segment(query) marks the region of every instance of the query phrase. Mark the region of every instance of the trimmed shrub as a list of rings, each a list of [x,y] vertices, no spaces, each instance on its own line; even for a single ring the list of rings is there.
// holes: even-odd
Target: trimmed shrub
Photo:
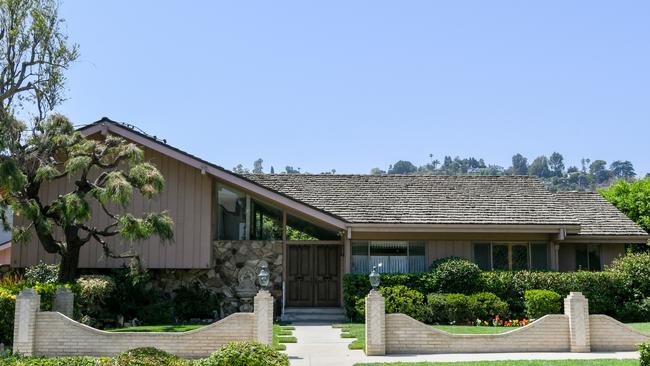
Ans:
[[[472,323],[475,319],[473,311],[475,309],[475,305],[473,301],[469,296],[462,294],[444,294],[443,298],[445,302],[445,309],[444,313],[446,317],[446,321],[452,324],[463,324]]]
[[[360,312],[358,305],[368,294],[371,289],[369,281],[368,274],[346,274],[343,278],[343,290],[344,294],[343,301],[347,317],[354,321],[360,322],[364,320],[363,307]],[[422,294],[436,292],[435,285],[432,273],[415,273],[409,274],[393,273],[381,274],[381,285],[384,287],[389,287],[397,285],[402,285],[418,291]]]
[[[175,296],[173,300],[174,312],[177,319],[184,320],[189,320],[193,318],[215,318],[214,314],[219,308],[219,297],[207,289],[201,287],[197,284],[181,287],[174,291]]]
[[[640,358],[640,366],[650,366],[650,342],[646,343],[639,344]]]
[[[16,296],[13,294],[5,290],[0,288],[0,343],[8,344],[12,343],[14,327],[15,304],[16,300]]]
[[[114,364],[122,366],[161,366],[165,365],[174,366],[190,366],[191,362],[187,360],[184,360],[176,356],[152,347],[146,347],[144,348],[138,348],[122,353],[114,358]]]
[[[57,283],[58,279],[59,265],[57,264],[47,264],[43,262],[39,262],[39,264],[25,268],[25,272],[24,277],[27,282],[33,283],[37,283],[52,284]]]
[[[385,309],[387,313],[400,313],[405,314],[417,320],[424,320],[424,296],[419,291],[411,289],[402,285],[398,285],[394,286],[381,288],[380,291],[385,299]]]
[[[435,324],[448,323],[447,308],[447,304],[444,295],[436,293],[431,294],[427,295],[427,303],[425,307],[424,314],[424,321],[430,324]]]
[[[529,290],[525,292],[525,302],[526,316],[531,319],[536,319],[548,314],[555,314],[560,313],[562,296],[555,292],[547,290]]]
[[[470,303],[474,306],[473,313],[473,320],[479,319],[484,320],[493,319],[497,314],[501,318],[506,319],[509,315],[508,304],[493,293],[485,292],[480,292],[470,296]]]
[[[480,268],[474,263],[466,259],[449,259],[438,264],[432,274],[437,292],[471,294],[476,292],[483,288]]]
[[[196,361],[194,366],[289,366],[289,360],[287,355],[283,354],[276,350],[271,346],[262,344],[255,342],[232,342],[225,345],[207,358]]]

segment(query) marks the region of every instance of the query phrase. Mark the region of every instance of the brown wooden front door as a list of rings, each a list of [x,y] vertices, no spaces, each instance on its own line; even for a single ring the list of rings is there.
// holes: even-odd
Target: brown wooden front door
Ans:
[[[287,306],[296,307],[333,307],[340,306],[340,261],[341,249],[339,245],[329,245],[302,244],[298,245],[287,245]]]

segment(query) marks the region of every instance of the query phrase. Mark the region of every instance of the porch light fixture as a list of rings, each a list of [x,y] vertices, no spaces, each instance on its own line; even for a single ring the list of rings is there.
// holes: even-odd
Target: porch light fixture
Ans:
[[[263,265],[261,269],[259,274],[258,275],[258,280],[262,290],[266,290],[268,288],[270,275],[267,269],[267,265]]]
[[[372,290],[375,291],[377,290],[379,285],[380,285],[380,275],[377,271],[377,266],[373,266],[373,268],[369,276],[370,283],[372,287]]]

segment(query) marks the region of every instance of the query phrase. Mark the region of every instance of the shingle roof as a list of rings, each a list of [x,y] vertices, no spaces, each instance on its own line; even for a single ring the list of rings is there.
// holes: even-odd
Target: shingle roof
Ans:
[[[640,227],[621,212],[598,193],[588,192],[559,192],[554,195],[571,210],[581,223],[581,227],[579,235],[590,235],[599,236],[604,235],[647,236],[648,234]]]
[[[258,175],[250,174],[245,177],[264,186],[336,215],[351,223],[452,224],[509,224],[564,225],[578,224],[576,217],[544,187],[541,181],[536,178],[523,176],[432,176],[410,175],[268,175]]]

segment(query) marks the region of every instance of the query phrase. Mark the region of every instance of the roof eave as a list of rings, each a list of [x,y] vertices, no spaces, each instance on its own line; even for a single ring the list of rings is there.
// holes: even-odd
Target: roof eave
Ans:
[[[236,186],[241,189],[277,203],[291,210],[293,210],[340,229],[344,229],[348,226],[345,221],[319,210],[287,197],[228,171],[218,168],[212,164],[183,153],[164,144],[153,140],[109,120],[102,120],[79,130],[83,135],[87,136],[99,133],[103,134],[114,133],[134,142],[182,162],[199,170],[203,173],[207,173],[229,184]]]
[[[348,225],[354,232],[401,232],[464,233],[560,233],[563,229],[568,233],[577,233],[580,229],[580,225],[576,224],[568,224],[564,225],[554,224],[454,224],[401,224],[379,223],[354,223]]]
[[[650,235],[609,235],[601,234],[599,235],[567,235],[564,241],[566,243],[601,243],[624,244],[643,244],[647,243],[650,238]]]

